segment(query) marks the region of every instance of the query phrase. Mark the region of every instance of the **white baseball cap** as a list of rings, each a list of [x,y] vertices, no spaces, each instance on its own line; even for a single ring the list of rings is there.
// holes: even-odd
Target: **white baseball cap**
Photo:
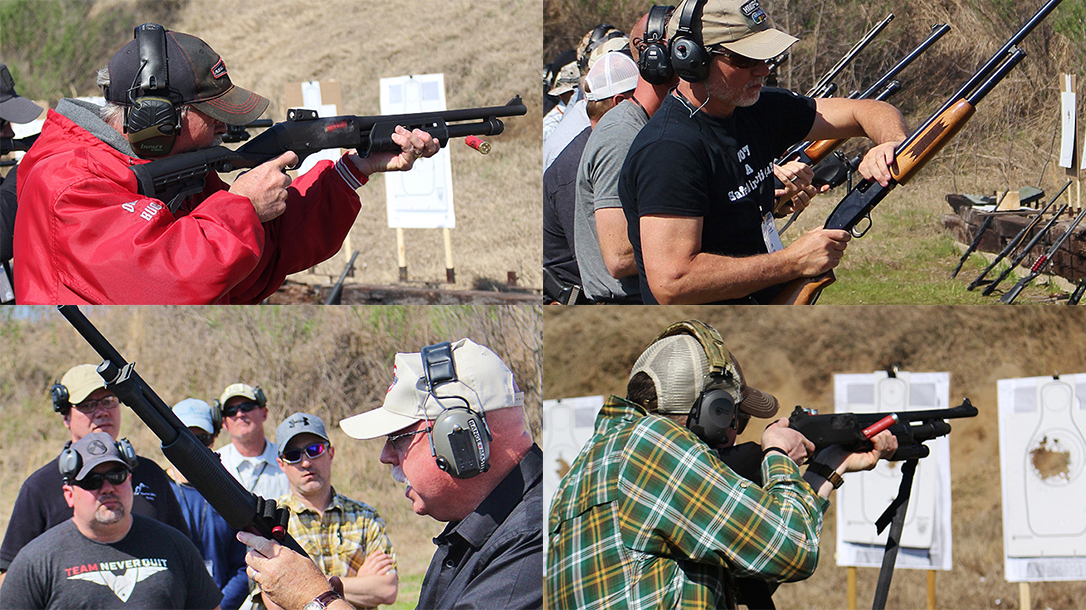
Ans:
[[[448,397],[461,397],[476,412],[487,411],[524,405],[524,396],[517,386],[510,368],[491,350],[465,338],[451,344],[457,380],[440,385],[436,390],[440,403],[428,391],[426,376],[420,353],[397,353],[394,362],[394,377],[381,407],[341,420],[338,424],[347,435],[359,439],[370,439],[388,435],[412,425],[418,421],[435,419],[447,406],[462,406],[461,400],[444,400]]]
[[[612,52],[606,54],[596,62],[585,77],[585,98],[590,101],[596,101],[610,98],[616,95],[631,91],[637,87],[639,71],[635,62],[624,53]]]

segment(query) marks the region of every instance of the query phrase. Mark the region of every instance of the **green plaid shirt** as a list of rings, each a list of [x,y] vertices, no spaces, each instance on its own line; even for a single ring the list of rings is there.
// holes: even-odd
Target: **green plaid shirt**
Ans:
[[[815,571],[823,513],[829,504],[804,483],[794,462],[778,453],[771,453],[762,462],[764,489],[736,475],[719,460],[713,451],[690,432],[665,417],[650,415],[641,406],[611,395],[597,417],[594,434],[563,479],[550,507],[547,594],[551,607],[588,609],[637,608],[734,608],[731,576],[753,576],[765,579],[801,580]]]
[[[374,508],[336,493],[333,488],[332,504],[321,514],[307,507],[291,493],[283,496],[277,501],[277,505],[289,508],[291,516],[288,522],[288,532],[305,550],[326,576],[354,576],[369,554],[381,550],[392,558],[392,572],[396,573],[396,558],[390,542],[385,532],[385,524]]]

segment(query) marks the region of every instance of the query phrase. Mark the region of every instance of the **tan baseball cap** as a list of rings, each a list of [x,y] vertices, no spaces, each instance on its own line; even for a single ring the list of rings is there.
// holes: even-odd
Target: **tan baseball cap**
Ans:
[[[657,410],[661,413],[687,414],[706,385],[711,368],[704,346],[694,336],[687,334],[676,334],[656,340],[640,356],[632,368],[630,377],[639,372],[644,372],[653,380],[657,395]],[[746,385],[739,363],[730,352],[725,349],[724,380],[718,387],[730,394],[740,410],[756,417],[765,418],[773,417],[779,411],[779,402],[771,394]]]
[[[695,38],[701,41],[703,47],[719,46],[743,56],[758,60],[767,60],[778,56],[799,40],[770,26],[769,19],[757,0],[705,0],[700,10],[695,9],[690,25]],[[669,20],[667,31],[669,40],[673,39],[687,4],[698,0],[685,0],[676,9]]]
[[[243,383],[236,383],[227,387],[220,396],[220,403],[225,407],[226,401],[233,397],[238,396],[247,398],[255,402],[257,401],[255,390],[253,387]]]
[[[71,368],[63,376],[60,383],[67,388],[70,404],[75,405],[85,400],[94,390],[105,388],[105,382],[98,373],[96,365],[90,364],[82,364]]]
[[[397,353],[394,362],[394,377],[381,407],[341,420],[339,424],[342,430],[354,439],[370,439],[388,435],[424,419],[433,420],[448,406],[463,406],[463,401],[445,398],[455,396],[465,399],[474,412],[488,411],[524,405],[524,395],[517,387],[511,370],[493,351],[466,338],[452,343],[452,351],[457,380],[441,385],[435,393],[442,399],[440,403],[428,392],[425,374],[420,353]]]

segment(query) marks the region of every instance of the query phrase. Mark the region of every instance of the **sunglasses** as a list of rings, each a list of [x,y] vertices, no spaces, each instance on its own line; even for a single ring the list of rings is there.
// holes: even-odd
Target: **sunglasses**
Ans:
[[[432,427],[427,427],[422,429],[395,435],[388,435],[386,442],[392,446],[393,450],[400,454],[404,451],[397,445],[397,442],[405,438],[412,437],[416,435],[428,433],[432,431]]]
[[[750,69],[765,63],[765,60],[758,60],[747,57],[722,49],[710,49],[709,52],[715,55],[719,55],[727,59],[729,64],[734,67],[741,70]]]
[[[109,395],[98,399],[88,399],[73,406],[83,414],[92,414],[97,411],[100,406],[107,410],[111,410],[118,407],[120,402],[117,396],[113,395]]]
[[[223,415],[226,417],[233,417],[237,415],[239,411],[246,413],[250,412],[260,407],[260,405],[254,402],[242,402],[223,409]]]
[[[119,468],[103,473],[92,473],[88,475],[81,480],[74,481],[74,485],[78,486],[86,490],[91,491],[97,490],[101,488],[105,481],[109,481],[114,486],[122,484],[128,477],[130,473],[128,469],[123,468]]]
[[[280,454],[280,458],[285,462],[291,464],[299,463],[302,459],[303,452],[311,460],[323,455],[330,445],[330,443],[322,442],[318,442],[306,446],[303,448],[296,448],[285,450]]]
[[[210,433],[206,432],[197,432],[193,431],[193,433],[200,442],[205,446],[210,446],[214,439],[214,435]]]

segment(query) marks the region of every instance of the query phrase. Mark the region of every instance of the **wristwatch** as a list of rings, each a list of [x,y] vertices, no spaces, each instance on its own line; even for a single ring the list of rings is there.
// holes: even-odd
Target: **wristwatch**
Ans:
[[[825,478],[831,483],[834,489],[838,489],[844,482],[842,477],[833,469],[828,466],[828,465],[816,462],[811,462],[808,466],[807,470]]]
[[[302,610],[325,610],[330,602],[341,598],[335,591],[327,591],[314,599],[306,603],[302,608]]]

